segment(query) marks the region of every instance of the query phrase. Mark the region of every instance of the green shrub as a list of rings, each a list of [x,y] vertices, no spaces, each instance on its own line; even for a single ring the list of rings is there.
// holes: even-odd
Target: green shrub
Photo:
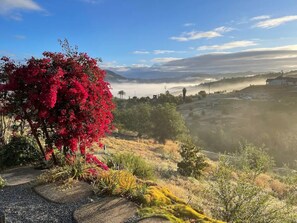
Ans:
[[[125,195],[128,197],[132,197],[132,198],[136,197],[139,192],[140,189],[141,191],[141,185],[137,184],[136,179],[137,179],[133,174],[128,171],[124,170],[115,170],[103,171],[103,170],[98,173],[94,182],[93,183],[93,187],[96,194],[101,194],[118,195]]]
[[[0,189],[4,187],[6,183],[4,179],[0,176]]]
[[[154,170],[152,166],[147,163],[144,159],[131,153],[121,153],[123,154],[119,154],[113,155],[111,161],[109,165],[112,167],[112,166],[117,169],[122,169],[126,170],[130,172],[134,175],[142,179],[153,179],[154,177]]]
[[[232,223],[236,223],[240,222],[245,223],[253,222],[254,223],[272,222],[279,223],[277,222],[289,223],[296,219],[296,214],[291,207],[273,197],[261,189],[255,186],[250,178],[248,178],[246,174],[240,175],[236,174],[235,171],[228,163],[221,160],[221,161],[214,175],[214,182],[212,185],[210,190],[212,199],[212,212],[216,218]]]
[[[274,161],[272,157],[270,157],[263,147],[257,147],[251,144],[247,143],[240,145],[240,149],[236,155],[236,166],[241,169],[246,171],[250,171],[257,175],[268,171],[271,170],[274,165]]]
[[[42,174],[37,178],[37,183],[40,184],[51,183],[60,181],[73,180],[79,180],[92,181],[95,176],[97,172],[101,171],[101,169],[97,166],[95,164],[87,163],[83,157],[78,157],[71,163],[66,163],[62,166],[56,166],[48,170]]]
[[[0,168],[10,167],[14,166],[30,164],[35,162],[39,160],[40,159],[40,155],[33,143],[31,143],[29,139],[25,137],[21,136],[14,136],[9,143],[5,145],[0,148]]]
[[[183,144],[182,143],[180,150],[180,152],[182,159],[177,165],[178,167],[178,172],[182,175],[187,176],[191,176],[197,178],[201,177],[202,171],[203,169],[209,165],[205,162],[205,158],[203,154],[201,154],[201,150],[192,143],[191,142],[187,142]]]

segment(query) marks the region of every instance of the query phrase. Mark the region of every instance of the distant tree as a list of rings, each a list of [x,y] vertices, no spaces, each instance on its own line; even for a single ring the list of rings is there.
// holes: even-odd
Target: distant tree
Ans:
[[[126,94],[125,91],[121,90],[117,93],[119,94],[121,99],[122,99],[125,94]]]
[[[183,100],[185,101],[186,96],[186,92],[187,92],[186,88],[183,88],[182,92],[183,94]]]
[[[206,91],[202,90],[201,92],[200,90],[198,94],[202,97],[204,97],[202,98],[206,97],[207,93],[206,95]]]
[[[152,129],[151,136],[159,141],[159,142],[164,143],[166,139],[170,139],[174,140],[186,133],[186,128],[185,123],[180,113],[176,111],[176,106],[173,104],[166,103],[162,105],[159,104],[153,108],[151,116]]]
[[[141,103],[126,109],[118,110],[114,112],[116,126],[117,125],[124,127],[125,129],[133,131],[138,132],[138,136],[140,137],[144,135],[149,135],[151,132],[151,116],[152,106],[149,104],[145,103]]]

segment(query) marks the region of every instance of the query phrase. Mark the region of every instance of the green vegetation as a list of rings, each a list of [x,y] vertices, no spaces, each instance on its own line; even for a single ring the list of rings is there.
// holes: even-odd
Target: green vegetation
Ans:
[[[149,164],[141,157],[131,153],[122,153],[113,155],[109,162],[109,166],[113,167],[113,168],[122,170],[123,169],[128,171],[134,175],[142,179],[153,179],[155,176],[154,172],[154,168]]]
[[[70,182],[73,180],[79,180],[92,181],[93,178],[96,173],[101,170],[99,167],[92,163],[87,163],[84,158],[80,156],[75,159],[76,160],[65,162],[61,162],[64,163],[60,166],[55,166],[49,169],[42,174],[37,178],[37,183],[39,184],[43,184],[57,182],[62,181],[66,182]]]
[[[264,173],[270,170],[271,170],[274,165],[274,161],[271,156],[269,156],[265,149],[262,147],[257,147],[251,144],[246,143],[240,145],[240,148],[237,154],[235,154],[236,158],[236,164],[239,169],[246,171],[251,171],[255,173],[255,175],[259,175],[260,173]]]
[[[294,221],[297,217],[291,206],[287,205],[283,202],[281,202],[260,188],[254,185],[253,180],[247,175],[237,171],[225,161],[221,160],[214,175],[215,180],[210,189],[213,201],[212,200],[213,205],[212,212],[215,217],[231,223],[240,222],[253,222],[257,223],[268,222],[285,222],[289,223]]]
[[[36,147],[29,139],[29,138],[21,136],[13,136],[9,142],[8,144],[3,145],[0,149],[0,168],[5,168],[15,166],[30,164],[34,163],[40,160],[40,155],[36,148]]]
[[[258,147],[265,145],[266,151],[269,155],[273,157],[277,166],[282,166],[284,163],[293,165],[297,156],[296,143],[297,145],[297,138],[295,133],[297,130],[297,123],[291,121],[296,119],[297,111],[296,95],[293,88],[274,88],[266,86],[252,86],[239,92],[235,92],[228,94],[216,94],[210,95],[202,100],[197,100],[190,104],[180,105],[179,110],[182,114],[193,138],[198,137],[201,143],[196,145],[201,146],[207,150],[217,152],[236,152],[240,142],[246,141]],[[201,114],[199,120],[194,114]],[[188,116],[191,112],[193,115]]]
[[[120,128],[128,130],[137,132],[139,136],[147,136],[152,137],[160,142],[164,143],[166,139],[172,139],[174,140],[179,139],[184,136],[187,132],[184,121],[179,113],[177,112],[175,104],[170,104],[166,102],[164,104],[158,103],[156,104],[150,103],[135,102],[131,104],[129,101],[125,104],[118,103],[117,109],[114,113],[115,119],[115,125]],[[168,95],[169,100],[172,97]]]
[[[176,107],[174,105],[166,103],[166,104],[162,105],[158,105],[152,110],[151,119],[152,125],[153,127],[151,132],[151,136],[156,139],[160,142],[164,143],[166,139],[173,139],[171,140],[180,139],[186,132],[186,128],[183,120],[180,114],[176,111]]]
[[[177,165],[178,167],[178,171],[181,175],[194,177],[195,178],[199,178],[202,174],[203,169],[209,165],[206,163],[204,155],[201,154],[201,150],[192,143],[190,142],[189,142],[181,144],[180,152],[182,159]]]
[[[111,170],[109,171],[99,171],[93,183],[95,193],[98,194],[105,194],[121,196],[132,197],[136,197],[141,189],[141,187],[136,181],[137,178],[131,173],[125,170]]]
[[[4,179],[0,176],[0,189],[4,187],[6,183]]]
[[[142,207],[139,211],[139,215],[143,217],[158,216],[163,217],[175,223],[192,222],[215,223],[219,223],[222,221],[216,221],[197,211],[180,199],[172,194],[167,188],[159,186],[149,186],[144,182],[138,181],[136,177],[129,172],[124,170],[116,171],[112,170],[110,171],[100,171],[93,185],[96,193],[99,194],[105,194],[121,196],[125,196],[142,204]]]

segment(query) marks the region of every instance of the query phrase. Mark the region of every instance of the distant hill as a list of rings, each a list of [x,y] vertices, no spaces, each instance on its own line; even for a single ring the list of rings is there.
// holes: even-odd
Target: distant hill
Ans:
[[[108,82],[120,82],[128,80],[127,78],[116,73],[110,70],[105,70],[106,72],[106,78]]]
[[[261,80],[265,80],[269,78],[275,78],[280,75],[282,74],[280,73],[269,73],[267,74],[262,74],[250,76],[238,76],[223,78],[219,80],[211,82],[203,83],[200,84],[200,86],[207,86],[211,85],[213,87],[223,87],[227,85],[238,84],[248,83],[253,84],[253,82],[259,81]]]

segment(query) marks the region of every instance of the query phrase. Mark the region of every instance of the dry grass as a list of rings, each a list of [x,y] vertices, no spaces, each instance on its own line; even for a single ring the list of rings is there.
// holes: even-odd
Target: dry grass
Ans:
[[[107,152],[112,154],[119,153],[132,153],[141,157],[148,163],[154,167],[157,177],[155,181],[158,185],[168,188],[172,193],[174,195],[180,198],[196,209],[204,212],[209,216],[211,216],[211,207],[209,201],[209,195],[207,192],[209,189],[213,179],[213,175],[218,166],[218,162],[207,159],[208,167],[204,169],[202,178],[198,180],[193,178],[180,176],[177,172],[177,163],[181,158],[179,152],[179,144],[172,141],[167,141],[165,145],[157,143],[153,140],[147,139],[127,139],[111,137],[107,137],[102,142],[107,148]],[[269,174],[260,174],[255,180],[255,185],[271,193],[276,197],[281,198],[285,195],[288,189],[288,186]],[[232,173],[234,180],[238,179],[240,172],[236,171]],[[98,150],[99,154],[104,154],[103,150]]]
[[[121,153],[128,152],[136,154],[140,156],[153,166],[158,167],[157,169],[166,169],[170,168],[172,169],[176,169],[176,165],[177,161],[180,157],[178,152],[178,148],[179,148],[178,144],[172,141],[167,141],[165,145],[157,143],[150,139],[141,139],[133,140],[123,139],[112,137],[107,137],[102,141],[104,145],[106,145],[108,153]]]

